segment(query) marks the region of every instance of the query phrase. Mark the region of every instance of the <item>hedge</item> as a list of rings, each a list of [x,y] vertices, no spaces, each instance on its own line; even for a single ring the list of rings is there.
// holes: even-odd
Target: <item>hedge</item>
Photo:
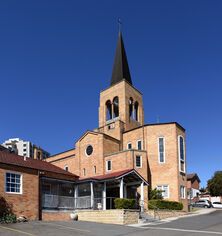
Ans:
[[[174,201],[158,200],[149,200],[148,204],[148,208],[151,209],[156,209],[156,208],[160,209],[177,210],[182,210],[183,208],[183,204],[179,202]]]
[[[136,203],[135,199],[129,199],[121,198],[118,198],[114,199],[115,208],[118,209],[135,209],[136,207]]]

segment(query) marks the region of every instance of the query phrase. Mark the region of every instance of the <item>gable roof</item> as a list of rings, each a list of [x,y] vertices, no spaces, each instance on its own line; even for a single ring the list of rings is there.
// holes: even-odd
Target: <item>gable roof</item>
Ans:
[[[45,161],[37,160],[30,158],[26,158],[26,160],[24,160],[24,157],[15,154],[2,151],[0,151],[0,163],[22,167],[38,170],[51,172],[60,174],[68,176],[75,178],[78,178],[78,176],[69,172],[66,171],[61,168],[58,167]]]
[[[187,174],[187,180],[194,181],[195,179],[200,183],[201,182],[197,174],[198,173],[189,173],[191,174]]]
[[[84,178],[80,178],[79,181],[83,181],[92,180],[101,181],[113,179],[119,179],[125,176],[133,173],[134,174],[135,174],[141,179],[148,185],[148,182],[134,169],[127,169],[119,171],[111,173],[110,173],[103,175],[96,176]]]

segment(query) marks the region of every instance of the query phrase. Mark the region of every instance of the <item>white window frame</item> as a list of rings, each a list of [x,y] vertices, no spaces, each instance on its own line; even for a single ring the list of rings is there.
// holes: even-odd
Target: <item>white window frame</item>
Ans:
[[[182,199],[186,199],[186,187],[182,185],[180,185],[180,198]],[[183,193],[182,191],[183,188]]]
[[[136,155],[135,158],[135,164],[136,168],[142,168],[142,156],[140,155]],[[140,157],[140,166],[137,166],[136,158],[139,157]]]
[[[164,136],[160,136],[159,138],[158,136],[158,160],[159,164],[164,164],[166,162],[165,153],[165,137]],[[160,148],[160,139],[163,139],[163,149],[164,147],[163,156],[163,162],[160,161],[160,150],[159,152]]]
[[[4,187],[5,185],[5,193],[10,194],[15,194],[19,195],[23,194],[23,174],[19,172],[9,171],[5,172]],[[20,192],[8,192],[7,189],[6,182],[7,180],[6,175],[7,173],[10,174],[15,174],[20,175]]]
[[[112,161],[110,160],[106,160],[106,172],[112,171]],[[109,171],[108,168],[108,162],[110,162],[110,167],[111,167]]]
[[[65,171],[69,171],[67,163],[64,167],[64,169]],[[67,170],[66,169],[67,167]]]
[[[179,166],[179,171],[183,173],[186,173],[186,157],[185,153],[186,155],[185,150],[185,140],[183,136],[181,135],[179,135],[178,138],[178,152]],[[183,139],[183,146],[184,154],[184,158],[182,161],[180,154],[180,140],[181,136]],[[183,162],[184,166],[184,170],[181,169],[181,162]]]
[[[156,186],[157,189],[163,191],[164,191],[164,186],[167,186],[167,196],[165,196],[164,197],[163,192],[161,193],[164,199],[169,199],[170,195],[170,191],[169,186],[168,184],[160,184]]]
[[[143,144],[142,140],[137,140],[137,150],[143,150]],[[138,148],[138,143],[141,142],[141,149]]]
[[[128,143],[127,144],[127,150],[132,150],[132,143],[130,142]],[[129,145],[131,145],[131,148],[129,148]]]

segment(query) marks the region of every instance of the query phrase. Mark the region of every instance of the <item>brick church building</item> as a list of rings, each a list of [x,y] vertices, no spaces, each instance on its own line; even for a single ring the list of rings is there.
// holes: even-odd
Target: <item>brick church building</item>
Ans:
[[[82,204],[86,206],[96,204],[101,204],[103,209],[108,209],[112,208],[112,198],[120,197],[133,198],[139,198],[146,206],[148,199],[148,190],[156,188],[162,190],[164,199],[183,202],[185,209],[187,205],[186,194],[186,166],[185,143],[185,129],[176,122],[148,124],[144,124],[144,110],[142,93],[138,89],[133,86],[121,32],[119,33],[110,86],[100,93],[99,120],[99,127],[91,131],[85,132],[77,141],[74,148],[47,158],[48,162],[76,175],[79,176],[78,184],[78,188],[75,188],[75,198],[82,199]],[[43,188],[49,194],[53,191],[49,183]]]

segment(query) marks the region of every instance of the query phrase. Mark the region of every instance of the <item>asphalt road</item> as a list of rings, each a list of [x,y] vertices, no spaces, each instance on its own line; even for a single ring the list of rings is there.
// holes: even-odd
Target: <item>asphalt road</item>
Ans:
[[[101,224],[89,222],[35,222],[21,223],[9,225],[0,224],[0,236],[23,236],[27,235],[32,236],[67,236],[71,235],[78,236],[123,236],[125,235],[134,236],[197,236],[204,235],[209,236],[222,235],[222,210],[218,210],[209,214],[189,217],[185,218],[181,218],[177,220],[170,222],[160,222],[155,225],[150,224],[138,227],[122,226],[106,224]]]

